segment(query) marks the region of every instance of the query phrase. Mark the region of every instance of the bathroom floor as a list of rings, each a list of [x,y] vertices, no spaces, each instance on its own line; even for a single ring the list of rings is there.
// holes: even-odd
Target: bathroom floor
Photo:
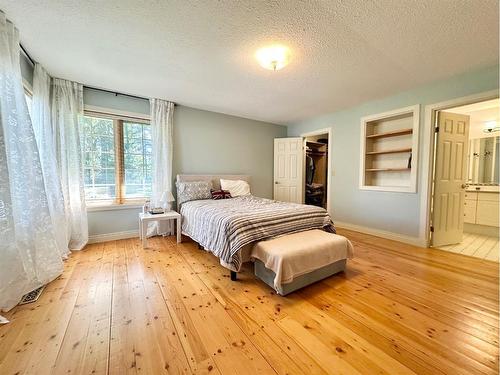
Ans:
[[[499,238],[495,237],[464,232],[462,243],[437,247],[442,250],[448,251],[491,261],[499,261]]]

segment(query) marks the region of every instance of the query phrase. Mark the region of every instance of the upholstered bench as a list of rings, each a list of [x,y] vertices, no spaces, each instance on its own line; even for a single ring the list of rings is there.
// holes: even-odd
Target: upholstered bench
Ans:
[[[285,295],[344,270],[346,265],[346,260],[353,257],[353,248],[351,242],[345,237],[320,230],[310,230],[302,232],[295,233],[256,243],[252,248],[251,256],[254,261],[254,272],[257,277],[276,290],[278,294]]]

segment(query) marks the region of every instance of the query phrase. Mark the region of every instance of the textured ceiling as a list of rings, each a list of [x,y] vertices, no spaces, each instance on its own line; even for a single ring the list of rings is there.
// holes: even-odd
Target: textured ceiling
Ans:
[[[283,124],[330,112],[436,80],[498,63],[498,0],[361,0],[331,1],[251,0],[157,1],[109,0],[105,1],[57,0],[0,0],[0,7],[19,29],[22,43],[34,59],[42,63],[51,74],[89,85],[142,96],[163,98],[194,107]],[[279,42],[288,45],[292,53],[290,65],[278,73],[261,69],[254,58],[255,50],[273,42]]]

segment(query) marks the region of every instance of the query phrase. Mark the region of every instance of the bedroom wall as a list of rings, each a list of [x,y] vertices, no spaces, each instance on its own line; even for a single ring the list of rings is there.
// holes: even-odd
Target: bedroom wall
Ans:
[[[286,137],[286,127],[218,113],[177,105],[174,112],[174,139],[173,176],[183,173],[218,174],[251,174],[252,193],[258,196],[272,198],[273,162],[273,138]],[[89,222],[89,234],[93,236],[121,232],[136,231],[138,226],[137,217],[140,208],[93,211],[88,212]],[[126,111],[149,114],[149,101],[110,94],[94,90],[84,89],[84,104]]]
[[[329,209],[334,221],[347,224],[352,227],[357,226],[396,234],[407,238],[414,242],[419,242],[419,221],[422,186],[421,177],[424,172],[422,165],[422,136],[420,132],[417,193],[400,193],[359,190],[360,117],[421,103],[420,129],[422,129],[425,118],[425,105],[431,104],[491,90],[498,89],[498,66],[487,68],[414,89],[389,97],[364,103],[355,107],[302,121],[288,126],[288,136],[296,136],[309,131],[331,127],[333,132],[332,160],[330,161],[331,185],[331,202],[329,202]]]
[[[196,173],[247,174],[251,175],[252,193],[258,196],[272,198],[273,162],[273,138],[286,137],[287,130],[285,126],[273,124],[177,105],[174,114],[174,139],[173,174],[188,173]],[[109,233],[117,233],[137,231],[139,207],[125,208],[93,211],[88,211],[89,235],[95,238],[109,238]],[[84,88],[84,104],[122,111],[149,114],[149,100],[137,99]],[[23,61],[23,77],[32,85],[32,66]]]

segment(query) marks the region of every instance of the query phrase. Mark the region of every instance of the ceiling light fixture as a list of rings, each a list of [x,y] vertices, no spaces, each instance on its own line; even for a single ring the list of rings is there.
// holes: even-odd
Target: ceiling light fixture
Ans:
[[[290,52],[288,48],[282,45],[275,45],[271,46],[262,48],[257,51],[255,56],[259,63],[263,68],[275,71],[279,70],[285,67],[289,62]]]
[[[486,133],[491,133],[500,131],[500,127],[497,126],[497,122],[493,120],[494,121],[489,121],[485,122],[483,132]]]

